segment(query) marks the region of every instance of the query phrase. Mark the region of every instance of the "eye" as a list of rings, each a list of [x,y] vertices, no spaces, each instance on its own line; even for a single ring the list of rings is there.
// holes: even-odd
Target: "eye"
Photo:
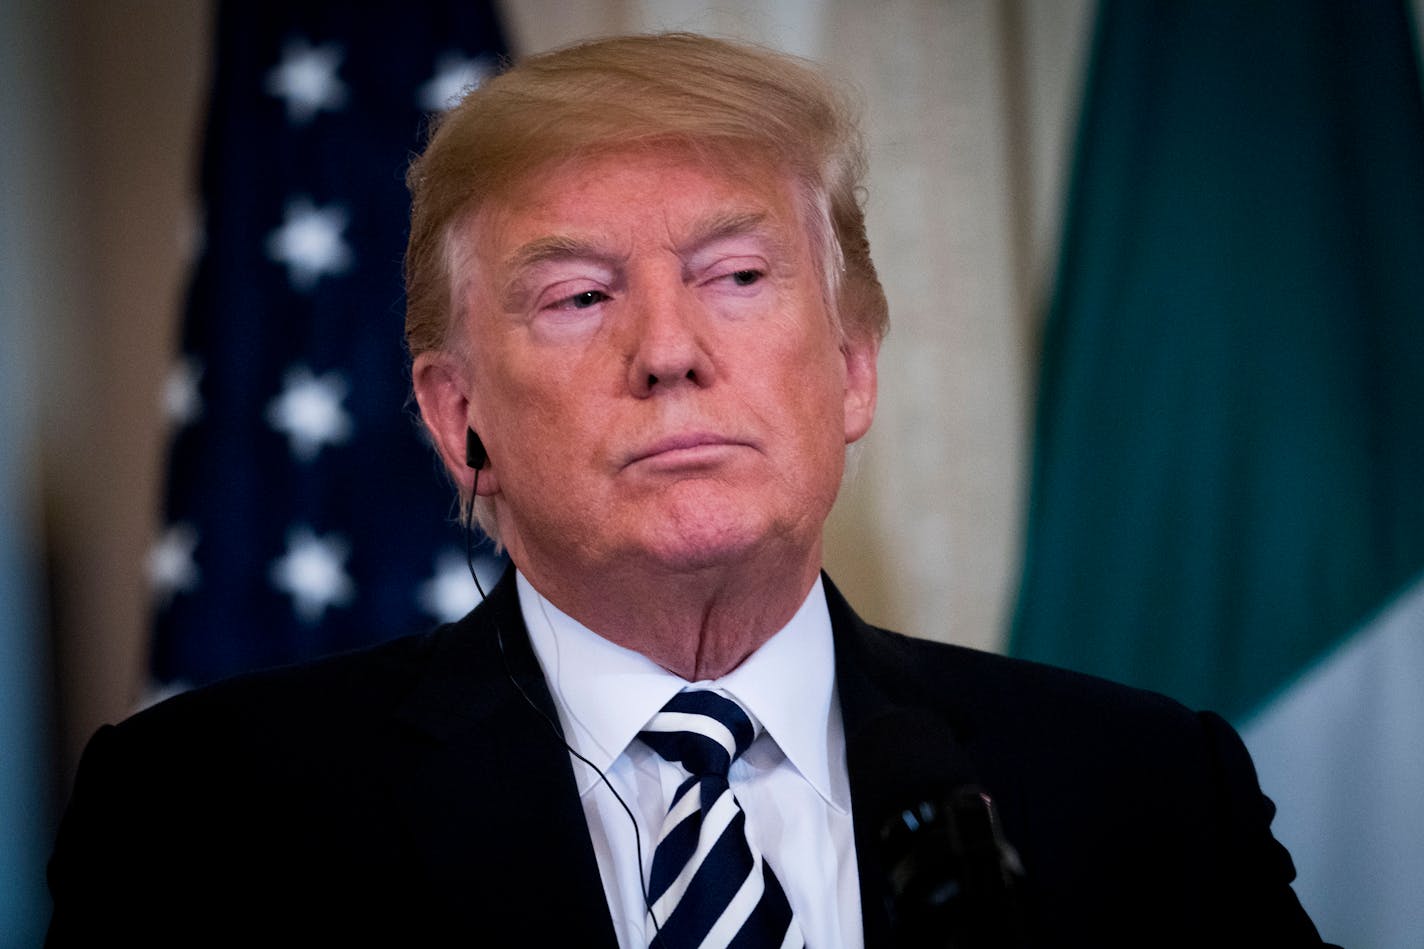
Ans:
[[[579,309],[587,308],[610,299],[607,295],[600,291],[596,290],[589,290],[575,295],[569,299],[568,303],[572,308]]]
[[[549,307],[553,310],[579,310],[588,309],[610,299],[608,295],[601,290],[591,289],[558,300]]]
[[[761,280],[764,275],[761,271],[750,269],[738,270],[729,275],[732,282],[737,286],[749,286]]]

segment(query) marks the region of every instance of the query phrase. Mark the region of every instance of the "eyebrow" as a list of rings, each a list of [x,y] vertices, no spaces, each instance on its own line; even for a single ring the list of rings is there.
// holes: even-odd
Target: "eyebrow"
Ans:
[[[506,259],[505,268],[512,276],[501,296],[506,302],[526,291],[526,284],[531,271],[544,264],[572,260],[587,260],[613,267],[623,257],[591,241],[566,235],[551,235],[534,239],[519,247]],[[730,210],[711,214],[695,223],[691,230],[692,236],[677,248],[677,253],[684,258],[717,241],[759,232],[765,235],[773,250],[780,251],[785,247],[785,240],[765,225],[770,217],[766,212]]]
[[[536,239],[521,246],[507,259],[506,267],[516,274],[545,263],[573,259],[588,259],[604,262],[612,262],[617,257],[587,241],[563,235],[555,235]]]
[[[763,232],[778,245],[781,241],[773,237],[765,226],[769,216],[763,211],[728,211],[713,214],[697,222],[692,231],[693,237],[678,249],[684,254],[723,239],[741,236],[755,232]]]
[[[604,262],[614,262],[618,257],[591,242],[565,235],[552,235],[533,240],[519,247],[506,261],[506,267],[517,272],[549,262],[572,259],[586,259]],[[769,215],[758,211],[730,211],[713,214],[694,225],[692,238],[678,249],[682,252],[724,239],[762,230]]]
[[[765,211],[755,210],[740,211],[731,210],[712,214],[696,222],[691,232],[692,236],[678,248],[678,254],[683,259],[685,267],[692,266],[697,255],[721,241],[741,237],[753,237],[768,255],[774,269],[781,269],[794,255],[794,236],[787,234],[774,215]]]

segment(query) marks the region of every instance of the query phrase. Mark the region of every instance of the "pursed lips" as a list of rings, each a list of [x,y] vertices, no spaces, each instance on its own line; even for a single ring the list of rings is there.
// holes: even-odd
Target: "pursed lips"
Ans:
[[[625,464],[625,468],[641,462],[663,458],[672,461],[685,457],[690,461],[704,454],[711,456],[717,448],[751,447],[748,443],[739,439],[709,432],[685,432],[659,439],[632,452]]]

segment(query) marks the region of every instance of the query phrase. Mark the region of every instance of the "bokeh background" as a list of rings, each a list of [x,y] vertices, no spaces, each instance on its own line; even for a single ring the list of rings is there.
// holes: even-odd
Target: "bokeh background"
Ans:
[[[1416,946],[1424,935],[1424,804],[1424,606],[1420,605],[1421,394],[1424,242],[1418,42],[1421,2],[1355,4],[1141,4],[1061,0],[783,0],[779,3],[504,0],[494,7],[514,56],[609,32],[676,28],[753,39],[823,62],[862,93],[871,159],[868,214],[872,246],[891,305],[892,330],[882,354],[880,412],[829,528],[828,570],[868,620],[910,633],[1075,665],[1227,710],[1253,747],[1266,789],[1283,806],[1277,832],[1298,857],[1301,895],[1328,938],[1354,946]],[[9,0],[0,9],[0,634],[0,945],[34,945],[48,913],[40,871],[84,740],[152,695],[155,602],[150,553],[162,535],[172,421],[163,408],[194,268],[205,241],[198,168],[216,68],[218,5],[190,0]],[[1315,356],[1266,361],[1258,354],[1309,348]]]

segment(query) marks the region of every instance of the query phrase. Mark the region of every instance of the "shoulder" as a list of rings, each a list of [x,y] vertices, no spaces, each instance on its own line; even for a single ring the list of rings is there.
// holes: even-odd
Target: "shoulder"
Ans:
[[[1163,729],[1199,729],[1199,714],[1165,695],[1067,669],[952,644],[909,636],[862,622],[851,613],[852,621],[838,638],[838,654],[853,676],[864,678],[895,701],[921,704],[955,713],[952,718],[985,725],[988,719],[1007,729],[1017,723],[1039,730],[1093,723],[1098,728],[1138,730],[1160,735]]]
[[[275,799],[278,782],[290,782],[297,774],[328,775],[335,781],[383,755],[400,728],[399,711],[421,684],[439,653],[448,650],[464,631],[457,625],[314,661],[239,676],[177,694],[95,733],[81,758],[71,809],[125,801],[135,808],[181,811],[190,799]],[[306,795],[311,780],[291,792]]]
[[[310,719],[313,724],[329,719],[367,720],[389,712],[417,683],[443,639],[456,635],[456,627],[444,626],[431,631],[316,660],[245,674],[180,693],[138,712],[114,727],[125,738],[193,730],[207,732],[216,726],[258,729],[268,726],[289,727]]]
[[[382,776],[406,762],[430,739],[432,718],[447,693],[481,694],[500,668],[479,610],[459,622],[420,634],[313,661],[243,675],[181,693],[95,732],[82,755],[65,824],[83,824],[86,814],[108,820],[120,811],[153,815],[155,825],[179,826],[162,815],[202,820],[195,808],[229,806],[284,819],[291,813],[362,806],[387,783]],[[458,690],[446,682],[453,668],[461,676]]]
[[[451,677],[458,677],[462,690],[478,695],[485,680],[502,673],[492,630],[498,626],[523,632],[512,585],[499,584],[486,602],[457,622],[441,625],[427,632],[297,664],[253,672],[183,692],[142,711],[111,728],[111,740],[138,745],[150,740],[191,741],[212,745],[220,738],[273,742],[263,750],[268,758],[284,744],[315,738],[339,748],[347,736],[363,740],[371,728],[390,727],[417,694],[438,702]]]
[[[939,711],[985,761],[1013,771],[1016,764],[1037,765],[1040,774],[1057,773],[1071,779],[1089,772],[1097,780],[1154,791],[1158,797],[1206,789],[1221,779],[1255,788],[1256,775],[1239,737],[1228,723],[1213,712],[1194,710],[1165,695],[1067,669],[876,629],[873,633],[885,651],[894,653],[914,684],[915,700]]]
[[[1102,803],[1094,800],[1103,788],[1113,788],[1117,803],[1108,821],[1119,822],[1161,822],[1169,810],[1208,821],[1243,807],[1252,819],[1269,818],[1269,805],[1260,793],[1249,756],[1233,728],[1213,712],[1197,712],[1164,695],[1069,670],[959,646],[910,637],[866,624],[852,614],[837,632],[838,676],[849,735],[887,709],[922,709],[945,723],[983,782],[1002,797],[1029,802],[1055,801],[1055,811],[1073,801],[1096,811]]]

